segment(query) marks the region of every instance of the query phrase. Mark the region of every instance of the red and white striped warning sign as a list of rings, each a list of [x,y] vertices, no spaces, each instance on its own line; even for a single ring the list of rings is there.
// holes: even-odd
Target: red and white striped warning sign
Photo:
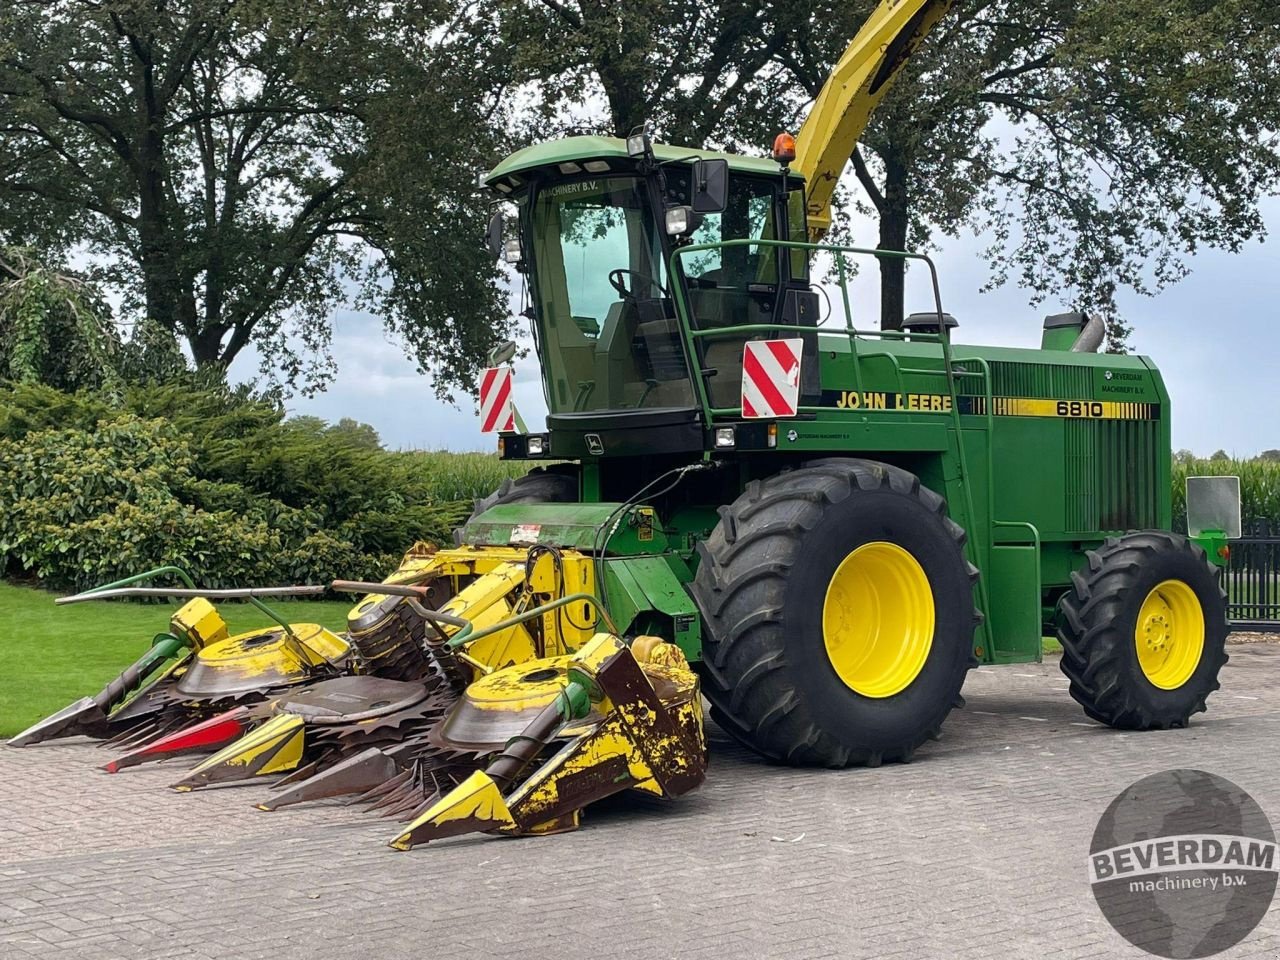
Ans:
[[[741,406],[743,418],[773,418],[794,416],[798,413],[800,368],[803,340],[795,339],[747,342],[744,346]]]
[[[479,389],[481,424],[482,432],[510,432],[515,430],[515,421],[512,397],[513,369],[509,367],[492,367],[484,370],[481,377]]]

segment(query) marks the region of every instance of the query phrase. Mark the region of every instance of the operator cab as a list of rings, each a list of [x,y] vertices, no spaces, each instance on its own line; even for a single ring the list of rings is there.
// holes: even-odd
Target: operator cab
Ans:
[[[694,377],[704,376],[711,408],[739,406],[743,339],[694,339],[686,332],[747,324],[776,324],[795,311],[795,291],[809,291],[806,251],[750,244],[692,251],[676,258],[676,276],[672,276],[672,253],[679,248],[732,241],[804,239],[804,183],[773,161],[647,144],[637,153],[633,139],[577,137],[520,150],[489,174],[485,182],[516,203],[519,213],[519,268],[529,279],[532,297],[532,325],[543,374],[554,457],[579,457],[598,453],[585,434],[592,433],[611,454],[697,451],[710,446]]]

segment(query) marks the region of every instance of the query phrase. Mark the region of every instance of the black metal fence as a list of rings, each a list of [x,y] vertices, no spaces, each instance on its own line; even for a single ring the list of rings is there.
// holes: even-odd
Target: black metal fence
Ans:
[[[1234,629],[1271,632],[1280,632],[1280,520],[1255,519],[1244,523],[1241,539],[1230,542],[1230,555],[1225,574],[1225,587],[1228,598],[1228,617]]]

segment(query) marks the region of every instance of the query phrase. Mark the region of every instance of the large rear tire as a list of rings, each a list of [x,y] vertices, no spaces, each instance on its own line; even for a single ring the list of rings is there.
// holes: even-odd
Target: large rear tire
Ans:
[[[772,760],[794,764],[841,767],[907,759],[926,740],[937,737],[947,713],[963,703],[960,692],[968,669],[976,664],[972,638],[980,618],[972,598],[977,572],[964,557],[965,532],[947,517],[945,501],[905,470],[872,461],[832,457],[752,483],[732,505],[720,509],[721,522],[700,549],[700,564],[691,590],[702,612],[704,689],[716,721],[731,736]]]
[[[481,499],[476,500],[468,522],[494,506],[508,504],[571,503],[579,500],[579,481],[576,466],[571,464],[555,464],[548,466],[535,468],[525,475],[515,479],[505,479],[496,491]],[[462,545],[462,527],[453,531],[454,545]]]
[[[1091,718],[1119,729],[1140,730],[1186,727],[1192,714],[1205,710],[1208,695],[1219,688],[1218,673],[1228,659],[1224,648],[1227,634],[1226,599],[1214,569],[1201,549],[1182,535],[1150,530],[1107,540],[1100,549],[1087,552],[1088,567],[1072,574],[1072,586],[1058,604],[1058,635],[1063,648],[1061,668],[1070,681],[1070,692]]]

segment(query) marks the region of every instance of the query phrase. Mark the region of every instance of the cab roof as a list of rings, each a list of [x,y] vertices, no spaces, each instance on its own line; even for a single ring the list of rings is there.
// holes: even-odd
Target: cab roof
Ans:
[[[609,169],[632,170],[635,162],[627,155],[625,139],[596,136],[576,136],[532,145],[515,152],[502,161],[484,177],[483,182],[488,186],[494,186],[501,181],[514,185],[508,178],[528,170],[547,166],[592,161],[604,161],[610,164]],[[731,171],[756,174],[778,175],[782,167],[770,158],[755,157],[657,143],[653,145],[654,155],[661,161],[699,158],[727,160]],[[567,175],[580,171],[564,170]]]

